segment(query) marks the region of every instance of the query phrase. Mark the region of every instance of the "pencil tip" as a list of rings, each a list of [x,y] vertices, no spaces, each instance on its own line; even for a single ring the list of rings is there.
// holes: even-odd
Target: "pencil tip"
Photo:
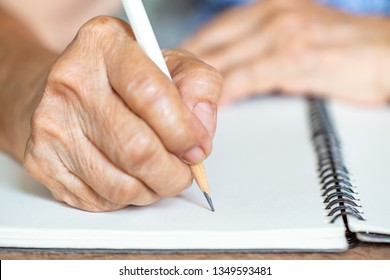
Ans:
[[[215,212],[215,209],[212,201],[210,196],[205,192],[203,192],[205,197],[206,197],[206,199],[210,207],[212,212]]]

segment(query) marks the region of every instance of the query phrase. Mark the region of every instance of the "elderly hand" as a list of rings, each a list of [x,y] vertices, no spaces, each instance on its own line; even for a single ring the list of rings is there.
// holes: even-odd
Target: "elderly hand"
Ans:
[[[252,95],[280,91],[290,94],[301,95],[314,95],[322,97],[332,97],[364,104],[380,104],[390,100],[390,19],[348,15],[314,3],[308,0],[265,0],[252,4],[234,8],[222,14],[206,25],[185,44],[187,48],[222,72],[225,80],[221,103],[226,104]]]
[[[104,211],[122,208],[128,205],[144,205],[152,203],[161,197],[174,196],[190,185],[192,177],[188,163],[198,163],[209,155],[216,126],[216,108],[221,88],[221,76],[216,70],[184,51],[166,51],[164,55],[173,78],[174,85],[144,53],[136,42],[129,26],[120,20],[107,17],[99,17],[88,22],[79,31],[76,37],[54,64],[48,76],[43,96],[33,115],[31,131],[25,152],[24,165],[27,171],[50,189],[56,199],[67,203],[72,206],[90,211]]]

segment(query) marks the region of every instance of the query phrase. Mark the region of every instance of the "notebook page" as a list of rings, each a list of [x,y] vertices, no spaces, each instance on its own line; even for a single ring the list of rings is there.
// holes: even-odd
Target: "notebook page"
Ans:
[[[368,232],[390,234],[390,169],[390,109],[386,107],[376,108],[367,108],[359,107],[333,102],[331,106],[331,111],[337,129],[340,136],[347,161],[347,165],[353,174],[357,187],[363,208],[366,221],[360,221],[353,218],[349,219],[349,223],[351,230],[358,232]]]
[[[0,246],[10,246],[92,248],[172,249],[290,249],[311,250],[346,249],[347,245],[344,236],[344,228],[341,223],[325,224],[317,176],[315,172],[315,161],[307,127],[306,105],[302,99],[288,99],[271,97],[248,102],[220,112],[218,127],[212,156],[205,162],[216,212],[211,212],[200,190],[194,185],[178,197],[163,200],[149,207],[131,207],[111,213],[87,213],[55,202],[45,188],[23,176],[2,158],[1,178],[0,195]]]

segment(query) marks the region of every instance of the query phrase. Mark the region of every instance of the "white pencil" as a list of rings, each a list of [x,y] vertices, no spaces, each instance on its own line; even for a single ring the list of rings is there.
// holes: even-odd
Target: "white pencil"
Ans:
[[[137,40],[137,41],[144,51],[149,57],[160,69],[166,75],[172,80],[160,48],[151,25],[143,4],[141,0],[122,0],[122,2],[131,26]],[[202,163],[190,166],[194,177],[198,185],[204,194],[212,211],[215,211],[211,198],[207,179],[204,168]]]

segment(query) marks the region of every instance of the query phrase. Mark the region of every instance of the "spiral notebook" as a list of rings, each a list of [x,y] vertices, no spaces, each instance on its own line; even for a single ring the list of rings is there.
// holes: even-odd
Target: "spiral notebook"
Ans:
[[[308,100],[297,98],[267,97],[241,103],[220,112],[217,132],[212,155],[205,163],[216,211],[211,213],[200,190],[194,185],[177,197],[164,199],[149,207],[132,207],[109,213],[90,213],[78,210],[53,200],[47,189],[28,177],[18,165],[4,155],[0,155],[0,246],[4,250],[46,249],[73,250],[160,250],[175,251],[180,250],[221,251],[342,251],[363,241],[374,242],[390,242],[390,228],[390,121],[390,110],[386,108],[366,109],[335,103],[327,104],[320,100]]]

